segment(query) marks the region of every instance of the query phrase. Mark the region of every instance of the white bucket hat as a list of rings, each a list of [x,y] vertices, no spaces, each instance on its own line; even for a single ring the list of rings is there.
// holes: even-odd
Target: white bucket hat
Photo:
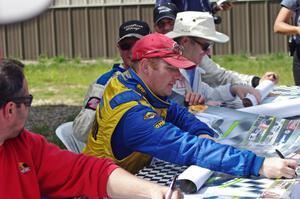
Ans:
[[[173,39],[178,37],[187,36],[197,37],[206,39],[212,41],[222,43],[229,41],[229,37],[226,35],[222,33],[216,31],[214,21],[212,15],[207,12],[186,11],[184,12],[177,13],[177,15],[174,26],[173,31],[170,32],[165,35]]]

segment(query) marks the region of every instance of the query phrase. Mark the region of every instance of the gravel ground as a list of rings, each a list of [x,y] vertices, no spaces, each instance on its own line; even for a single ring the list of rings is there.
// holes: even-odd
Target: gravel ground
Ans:
[[[55,130],[60,124],[68,121],[72,121],[79,112],[81,107],[79,105],[75,105],[53,104],[45,104],[43,105],[36,105],[32,106],[30,112],[29,117],[27,121],[26,126],[27,129],[35,131],[36,129],[45,128],[49,130],[49,134],[53,134]],[[37,132],[35,133],[39,133],[41,132]]]

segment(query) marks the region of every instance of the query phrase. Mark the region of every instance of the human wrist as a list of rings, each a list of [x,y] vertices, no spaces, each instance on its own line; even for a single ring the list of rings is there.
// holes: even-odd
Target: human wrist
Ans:
[[[231,84],[229,88],[229,90],[232,96],[235,97],[236,97],[236,89],[238,85],[236,84]]]

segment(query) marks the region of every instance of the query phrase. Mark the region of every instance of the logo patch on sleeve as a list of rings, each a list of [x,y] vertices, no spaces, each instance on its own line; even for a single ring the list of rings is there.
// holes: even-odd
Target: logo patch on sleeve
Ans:
[[[147,112],[144,116],[144,120],[153,119],[156,115],[156,113],[154,112]]]
[[[100,101],[100,98],[96,97],[93,97],[89,98],[86,104],[85,109],[97,110],[96,109],[96,108]]]
[[[165,121],[163,120],[161,120],[155,124],[154,125],[155,128],[159,128],[165,124]]]

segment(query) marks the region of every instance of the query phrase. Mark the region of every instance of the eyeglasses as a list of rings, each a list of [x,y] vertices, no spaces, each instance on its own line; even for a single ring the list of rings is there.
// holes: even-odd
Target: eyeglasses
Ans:
[[[138,39],[139,38],[132,37],[131,38],[127,38],[118,43],[119,48],[124,51],[128,50],[127,51],[132,49],[132,48]]]
[[[17,104],[21,104],[23,103],[26,107],[30,107],[32,103],[33,97],[30,93],[28,96],[13,97],[1,100],[0,101],[0,107],[7,103],[7,102],[11,101]]]
[[[124,50],[129,50],[133,47],[134,43],[120,43],[119,46],[121,50],[126,51]]]
[[[200,45],[202,50],[205,51],[209,51],[207,50],[211,49],[214,44],[213,42],[206,42],[202,43],[194,38],[191,38],[193,41]]]
[[[163,19],[161,19],[157,24],[158,28],[161,29],[166,27],[164,26],[168,26],[172,27],[173,30],[174,23],[175,23],[173,19],[165,18]]]
[[[165,51],[170,51],[172,53],[176,54],[181,55],[183,54],[183,50],[184,50],[183,46],[179,45],[176,42],[175,45],[171,48],[165,48],[152,50],[148,51],[145,53],[144,53],[143,57],[149,54],[157,53]]]

